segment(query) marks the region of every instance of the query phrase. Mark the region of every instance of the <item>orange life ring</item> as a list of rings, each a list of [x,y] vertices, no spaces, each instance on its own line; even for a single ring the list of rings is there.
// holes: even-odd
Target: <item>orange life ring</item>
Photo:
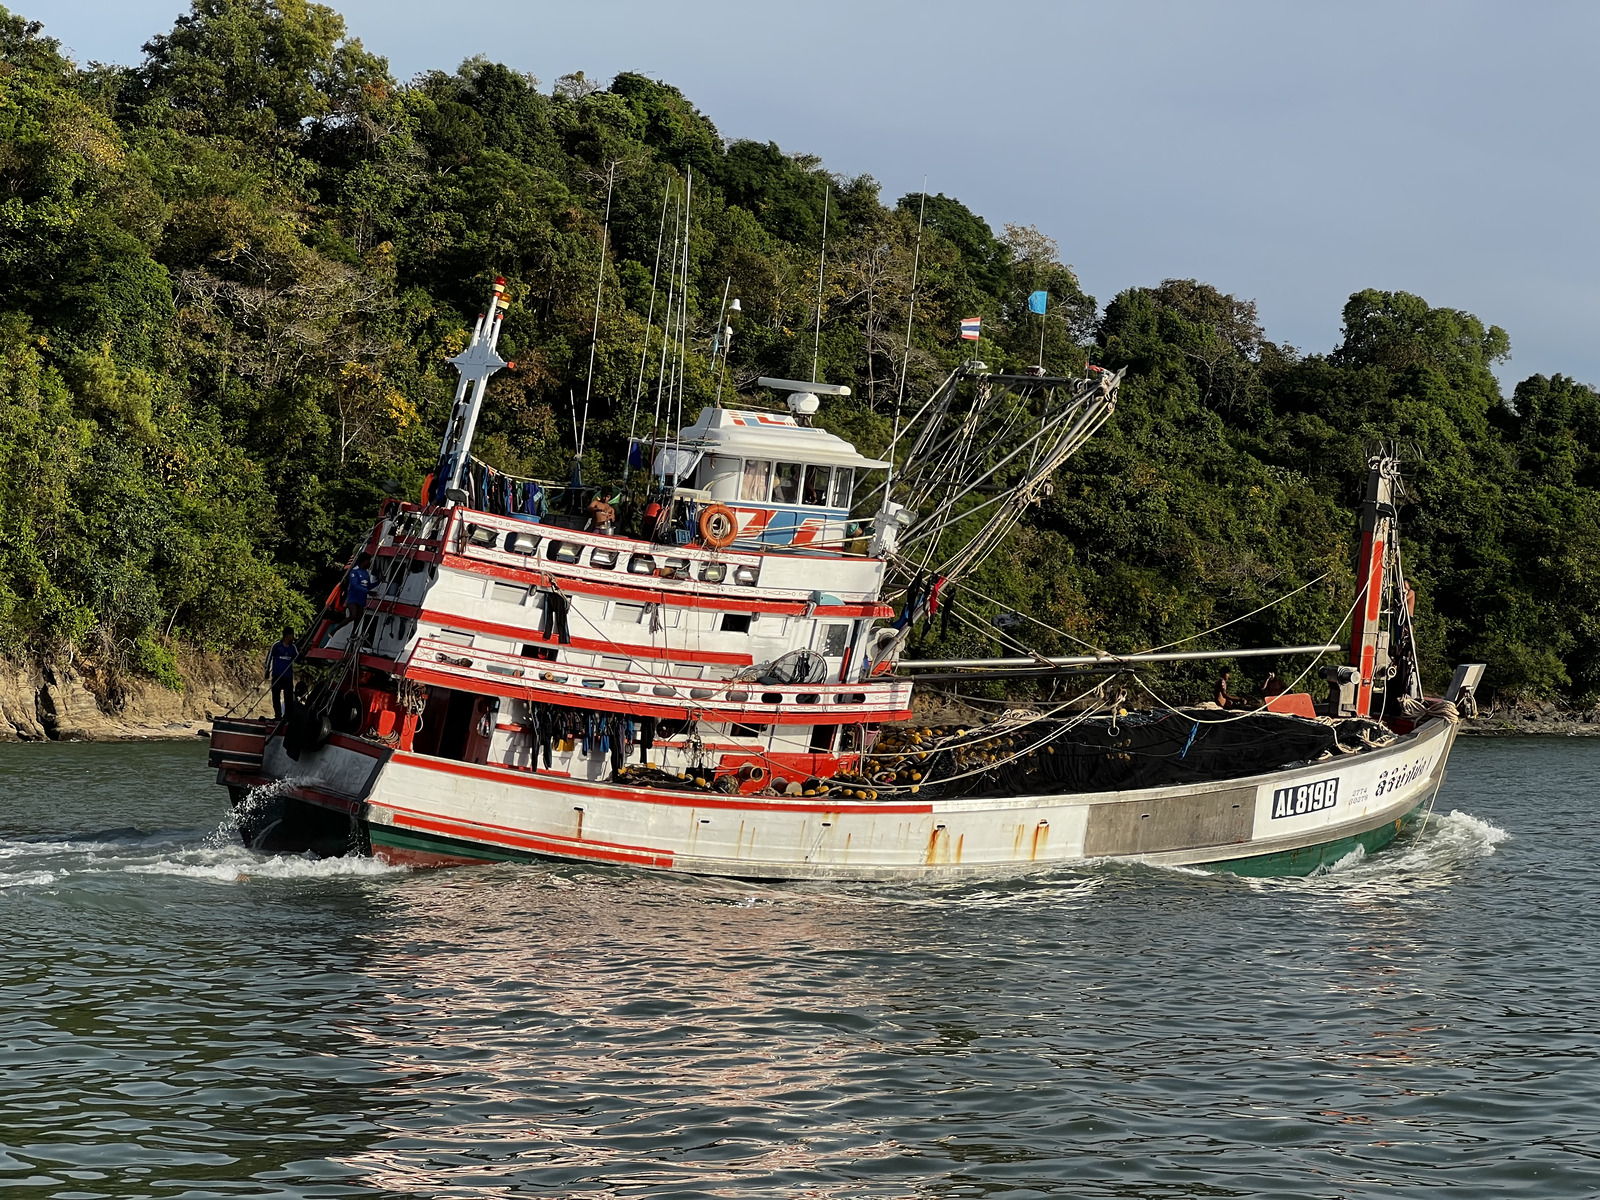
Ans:
[[[731,544],[737,535],[738,527],[735,515],[731,509],[721,503],[713,503],[702,510],[698,524],[699,533],[702,541],[708,546],[714,549],[721,549]]]

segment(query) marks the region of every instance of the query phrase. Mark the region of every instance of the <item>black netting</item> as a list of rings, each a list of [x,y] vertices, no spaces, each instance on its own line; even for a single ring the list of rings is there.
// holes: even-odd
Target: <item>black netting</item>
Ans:
[[[1376,722],[1354,719],[1332,724],[1268,712],[1221,721],[1218,710],[1193,710],[1087,720],[1049,732],[1051,723],[1037,722],[991,739],[928,752],[924,759],[913,753],[902,763],[890,758],[881,767],[904,776],[913,768],[921,775],[922,791],[945,796],[991,796],[1109,791],[1205,783],[1260,774],[1366,748],[1393,736]]]

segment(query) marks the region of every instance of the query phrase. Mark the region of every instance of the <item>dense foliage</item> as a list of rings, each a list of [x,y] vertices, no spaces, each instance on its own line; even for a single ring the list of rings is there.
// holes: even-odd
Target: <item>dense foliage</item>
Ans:
[[[496,378],[477,448],[504,469],[564,477],[571,457],[571,396],[585,393],[597,269],[604,269],[585,469],[592,480],[618,471],[642,373],[646,414],[653,402],[663,290],[652,286],[668,185],[667,247],[690,170],[688,415],[716,389],[708,355],[725,285],[742,300],[727,386],[811,371],[825,205],[828,269],[821,299],[820,375],[857,389],[823,418],[871,451],[883,448],[896,395],[921,396],[972,349],[955,336],[958,317],[984,317],[980,357],[1002,367],[1046,366],[1129,368],[1121,404],[1109,428],[1066,469],[1026,533],[960,597],[953,624],[927,632],[923,649],[991,653],[1010,635],[1052,650],[1072,643],[1038,625],[999,631],[992,619],[1013,609],[1088,642],[1129,649],[1191,637],[1322,575],[1321,582],[1221,635],[1224,640],[1314,640],[1335,631],[1351,599],[1354,516],[1368,451],[1381,438],[1400,443],[1412,467],[1407,544],[1430,683],[1459,658],[1485,658],[1501,694],[1591,702],[1600,692],[1600,396],[1570,379],[1531,377],[1504,399],[1490,367],[1510,351],[1505,332],[1405,293],[1359,292],[1344,307],[1344,340],[1333,353],[1304,355],[1265,340],[1253,306],[1191,280],[1127,289],[1101,311],[1039,230],[990,224],[943,194],[884,202],[873,179],[833,177],[815,159],[723,136],[674,87],[629,73],[600,88],[578,72],[544,92],[533,78],[481,58],[399,84],[330,9],[300,0],[199,0],[133,67],[77,67],[34,22],[0,11],[0,651],[172,678],[171,646],[254,647],[306,616],[385,491],[414,496],[433,457],[452,382],[448,367],[494,274],[506,275],[514,298],[500,348],[519,368]],[[919,215],[925,215],[909,354],[905,342]],[[1028,292],[1051,293],[1045,321],[1027,313]],[[613,184],[608,250],[601,263],[607,184]]]

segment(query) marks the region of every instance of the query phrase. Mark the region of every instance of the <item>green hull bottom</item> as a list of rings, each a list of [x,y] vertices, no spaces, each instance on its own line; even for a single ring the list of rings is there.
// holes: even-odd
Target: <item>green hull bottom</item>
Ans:
[[[1331,866],[1361,847],[1369,854],[1387,847],[1403,828],[1404,818],[1384,824],[1370,831],[1315,845],[1267,854],[1199,864],[1207,870],[1247,877],[1273,877],[1306,876],[1325,866]],[[391,862],[417,866],[443,866],[472,863],[537,861],[541,855],[508,848],[494,848],[433,834],[376,825],[371,830],[371,846],[376,855]]]
[[[1371,854],[1387,846],[1396,838],[1404,822],[1403,818],[1386,823],[1371,831],[1315,845],[1268,854],[1201,864],[1205,869],[1248,877],[1306,876],[1325,866],[1331,866],[1359,848]]]
[[[371,842],[375,856],[397,864],[421,866],[440,866],[496,862],[531,862],[539,860],[537,855],[508,848],[497,848],[417,831],[401,830],[391,826],[372,826]]]

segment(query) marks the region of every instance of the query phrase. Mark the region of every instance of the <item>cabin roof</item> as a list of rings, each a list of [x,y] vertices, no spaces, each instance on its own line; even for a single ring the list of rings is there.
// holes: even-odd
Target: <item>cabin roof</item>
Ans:
[[[717,408],[702,409],[694,425],[683,429],[682,442],[715,453],[823,465],[848,466],[860,469],[880,469],[890,466],[887,462],[865,458],[847,441],[822,429],[800,425],[791,414],[785,413]]]

